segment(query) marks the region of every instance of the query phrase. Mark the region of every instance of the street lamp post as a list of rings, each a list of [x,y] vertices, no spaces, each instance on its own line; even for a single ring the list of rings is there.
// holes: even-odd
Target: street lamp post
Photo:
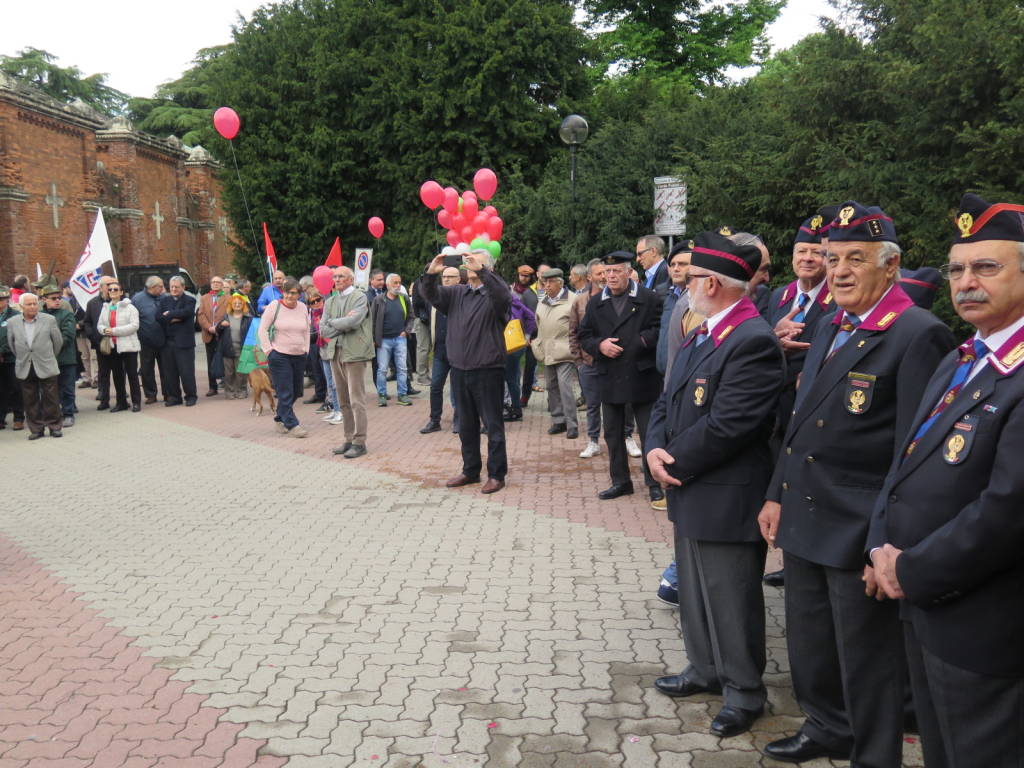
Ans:
[[[571,114],[564,118],[559,127],[559,134],[564,143],[569,144],[571,161],[570,175],[571,197],[572,202],[571,209],[571,239],[575,242],[576,234],[575,207],[576,203],[576,148],[585,141],[589,134],[589,127],[587,122],[582,116]]]

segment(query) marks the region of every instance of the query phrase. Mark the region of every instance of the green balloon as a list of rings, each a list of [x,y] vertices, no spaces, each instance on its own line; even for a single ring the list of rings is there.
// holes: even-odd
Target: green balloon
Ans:
[[[484,244],[484,246],[491,254],[495,261],[499,259],[501,252],[501,246],[499,241],[491,241]]]
[[[471,249],[475,250],[482,249],[486,248],[487,242],[478,236],[477,238],[473,239],[470,245]]]

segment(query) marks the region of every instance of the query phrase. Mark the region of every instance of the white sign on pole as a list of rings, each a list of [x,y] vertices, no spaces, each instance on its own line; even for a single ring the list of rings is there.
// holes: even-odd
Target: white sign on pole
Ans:
[[[369,286],[369,276],[372,263],[373,249],[369,248],[355,248],[355,257],[354,284],[365,291]]]
[[[654,233],[659,236],[672,235],[684,235],[686,231],[686,216],[687,188],[683,180],[677,177],[665,176],[654,178]]]

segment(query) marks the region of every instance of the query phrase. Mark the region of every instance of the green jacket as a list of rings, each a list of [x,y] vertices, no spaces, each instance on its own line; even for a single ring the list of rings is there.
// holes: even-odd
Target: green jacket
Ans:
[[[366,293],[358,289],[354,289],[346,297],[334,292],[326,300],[320,326],[320,334],[328,343],[320,349],[322,359],[332,360],[339,345],[342,349],[342,361],[347,362],[355,362],[371,360],[375,355],[375,351],[371,321]]]
[[[54,316],[62,337],[62,346],[57,358],[58,366],[62,367],[77,364],[76,347],[76,321],[73,313],[62,303],[61,307],[53,311],[43,306],[42,312]]]
[[[7,320],[20,314],[19,312],[9,305],[6,310],[0,313],[0,362],[4,362],[13,363],[14,359],[7,342]]]

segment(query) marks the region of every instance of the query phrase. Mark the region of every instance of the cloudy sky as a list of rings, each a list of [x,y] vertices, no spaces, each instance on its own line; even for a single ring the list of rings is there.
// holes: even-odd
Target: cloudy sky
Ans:
[[[240,14],[247,16],[263,3],[258,0],[177,0],[173,3],[158,3],[135,0],[106,0],[102,4],[77,0],[56,0],[45,6],[45,11],[33,3],[5,3],[0,31],[0,54],[12,55],[26,47],[40,48],[58,56],[61,66],[77,66],[86,74],[108,72],[110,85],[133,96],[150,96],[160,83],[176,79],[188,67],[198,49],[230,42],[231,28]],[[779,19],[768,29],[774,49],[784,49],[818,28],[818,17],[835,15],[827,0],[791,0]]]

